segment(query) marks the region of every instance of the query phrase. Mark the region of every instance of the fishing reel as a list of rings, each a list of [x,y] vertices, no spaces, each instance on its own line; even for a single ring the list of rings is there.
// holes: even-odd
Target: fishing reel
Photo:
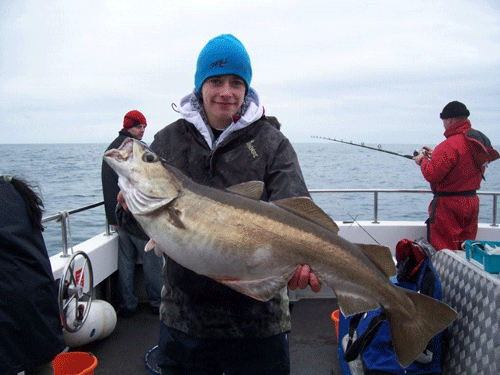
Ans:
[[[419,155],[419,154],[423,154],[427,159],[429,159],[431,158],[431,154],[427,149],[423,148],[419,150],[415,149],[413,152],[413,157],[415,157]]]

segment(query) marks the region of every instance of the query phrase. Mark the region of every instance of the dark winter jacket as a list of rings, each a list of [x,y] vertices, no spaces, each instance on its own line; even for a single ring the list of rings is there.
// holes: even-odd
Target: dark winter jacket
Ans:
[[[65,348],[57,298],[58,289],[53,277],[51,266],[41,231],[32,227],[24,201],[12,185],[0,177],[0,330],[2,337],[0,341],[0,375],[11,375],[23,371],[28,371],[37,366],[49,362]]]
[[[151,148],[156,153],[196,182],[205,185],[218,188],[223,188],[249,181],[263,181],[266,185],[261,199],[270,201],[297,196],[309,196],[298,162],[296,154],[288,139],[278,130],[276,124],[266,118],[260,105],[250,106],[241,119],[232,125],[215,141],[211,130],[197,118],[194,108],[186,109],[189,103],[181,101],[181,114],[190,120],[181,119],[166,127],[155,135]],[[260,302],[237,292],[204,276],[195,273],[166,257],[166,262],[163,273],[164,286],[162,294],[162,320],[166,325],[198,337],[265,337],[288,331],[290,327],[290,319],[286,289],[267,302]],[[125,213],[121,210],[119,220]]]
[[[115,211],[117,204],[117,196],[119,192],[118,181],[118,176],[114,170],[104,161],[102,163],[101,175],[106,217],[110,225],[117,225]],[[126,130],[124,129],[119,131],[119,135],[108,147],[106,151],[111,149],[118,148],[127,137],[133,138],[133,135]]]

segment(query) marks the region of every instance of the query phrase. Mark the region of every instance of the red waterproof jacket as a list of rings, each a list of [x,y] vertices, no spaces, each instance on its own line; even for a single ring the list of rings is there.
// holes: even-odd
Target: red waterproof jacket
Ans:
[[[479,200],[475,193],[480,187],[486,164],[498,158],[498,154],[491,146],[489,139],[479,131],[472,129],[469,120],[465,119],[454,124],[444,132],[446,140],[439,144],[434,150],[430,159],[423,158],[421,165],[421,170],[424,177],[431,184],[431,188],[435,194],[429,208],[428,233],[428,240],[437,251],[444,248],[456,250],[461,248],[461,243],[468,239],[475,239],[477,232],[477,228],[479,209]]]
[[[466,138],[466,133],[471,130],[471,124],[468,118],[454,124],[443,133],[447,139],[439,144],[432,153],[431,159],[424,158],[421,164],[421,170],[424,177],[431,185],[431,189],[436,192],[453,192],[473,190],[479,189],[482,177],[482,172],[484,172],[484,167],[477,167],[474,157],[474,153],[469,142]]]

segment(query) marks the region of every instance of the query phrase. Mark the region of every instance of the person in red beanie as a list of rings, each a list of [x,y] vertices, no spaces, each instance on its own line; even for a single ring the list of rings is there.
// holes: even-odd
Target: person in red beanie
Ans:
[[[103,162],[101,174],[106,216],[109,224],[114,226],[119,238],[118,269],[119,286],[118,290],[119,296],[118,316],[129,317],[135,313],[138,307],[138,299],[134,294],[134,273],[136,261],[140,253],[142,259],[146,290],[152,314],[158,314],[161,301],[161,260],[152,252],[145,252],[144,249],[147,242],[128,233],[118,226],[115,210],[117,205],[117,198],[119,191],[117,174],[107,163]],[[121,145],[126,138],[134,138],[139,140],[143,138],[147,123],[145,116],[137,110],[131,110],[124,116],[123,127],[119,132],[119,136],[110,144],[107,150],[117,148]]]
[[[433,150],[425,145],[422,150],[414,159],[419,166],[424,177],[431,185],[434,196],[428,208],[429,216],[427,223],[428,232],[427,239],[436,250],[446,249],[455,250],[461,250],[462,243],[466,240],[475,240],[478,228],[479,199],[476,193],[484,176],[485,168],[488,163],[498,158],[499,154],[492,148],[490,140],[482,133],[472,128],[468,117],[471,113],[462,102],[454,101],[446,105],[440,115],[445,129],[444,133],[446,140],[442,142]]]
[[[139,140],[142,140],[147,126],[147,123],[146,119],[142,113],[136,110],[132,110],[127,113],[124,117],[123,128],[125,131],[130,133],[129,138],[130,136]]]

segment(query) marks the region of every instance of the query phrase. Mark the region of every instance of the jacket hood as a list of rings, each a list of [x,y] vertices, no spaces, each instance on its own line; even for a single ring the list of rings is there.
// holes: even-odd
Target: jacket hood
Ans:
[[[262,117],[264,113],[264,109],[257,93],[254,89],[250,88],[245,98],[241,108],[240,118],[227,127],[215,142],[213,140],[213,135],[205,114],[200,96],[194,91],[180,100],[178,108],[181,115],[185,120],[193,124],[200,133],[202,134],[210,148],[213,149],[231,134],[236,131],[246,127],[253,123]]]

